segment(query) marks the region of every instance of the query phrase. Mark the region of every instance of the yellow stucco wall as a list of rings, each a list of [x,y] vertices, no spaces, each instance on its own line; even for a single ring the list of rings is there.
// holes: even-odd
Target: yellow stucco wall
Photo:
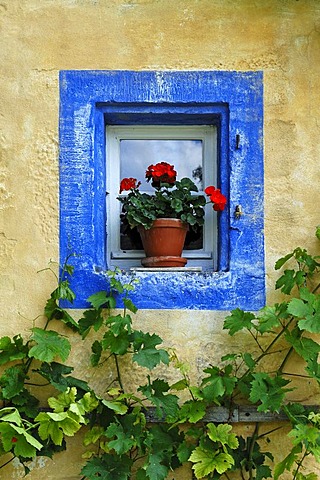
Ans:
[[[273,269],[275,260],[299,245],[315,250],[314,228],[319,222],[319,180],[320,146],[319,138],[320,76],[320,0],[0,0],[1,82],[0,129],[0,188],[1,314],[0,335],[10,335],[29,329],[55,285],[55,277],[48,272],[36,273],[58,257],[58,72],[62,69],[92,69],[263,70],[265,95],[265,223],[267,286],[268,302],[276,299],[273,287],[276,276]],[[184,360],[191,362],[194,380],[211,357],[225,351],[225,336],[220,330],[225,313],[204,311],[186,312],[163,312],[141,311],[137,317],[137,324],[159,333],[168,345],[176,348]],[[80,440],[72,439],[70,453],[56,456],[53,460],[38,460],[29,480],[77,480],[81,461]],[[22,470],[15,464],[0,471],[0,479],[22,479]],[[307,402],[315,400],[315,389],[303,387],[297,399]],[[175,480],[189,480],[189,473],[182,470]],[[81,369],[82,354],[73,359],[77,368]],[[96,383],[103,382],[102,378],[93,378]],[[287,442],[283,433],[280,442]],[[252,426],[242,427],[249,431]]]

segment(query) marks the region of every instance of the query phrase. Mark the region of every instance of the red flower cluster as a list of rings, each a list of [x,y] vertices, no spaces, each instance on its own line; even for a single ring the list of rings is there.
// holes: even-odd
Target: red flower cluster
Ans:
[[[216,211],[220,211],[224,210],[227,200],[225,196],[221,193],[220,189],[216,189],[214,186],[209,186],[204,190],[206,194],[206,195],[210,196],[210,201],[214,204],[212,208]]]
[[[120,193],[121,195],[122,191],[126,191],[132,189],[137,188],[140,186],[141,182],[138,182],[137,184],[137,179],[136,179],[132,177],[128,177],[130,178],[125,178],[121,180],[119,193]]]
[[[174,169],[174,166],[169,164],[165,162],[161,162],[154,165],[150,165],[147,170],[145,175],[148,182],[152,180],[153,185],[157,185],[161,182],[170,184],[174,184],[176,180],[177,173]]]

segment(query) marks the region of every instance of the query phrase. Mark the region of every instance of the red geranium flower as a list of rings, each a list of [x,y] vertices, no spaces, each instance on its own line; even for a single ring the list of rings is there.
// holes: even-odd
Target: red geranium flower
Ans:
[[[121,195],[122,191],[126,191],[132,189],[137,188],[140,186],[141,182],[138,182],[137,184],[137,179],[136,179],[132,177],[128,177],[130,178],[125,178],[121,180],[119,193],[120,193]]]
[[[210,200],[213,204],[213,209],[216,211],[220,211],[224,210],[227,200],[225,196],[221,193],[220,189],[216,189],[214,186],[210,186],[205,189],[205,191],[206,195],[210,196]]]
[[[177,173],[174,169],[174,166],[169,164],[165,162],[161,162],[154,165],[150,165],[147,170],[145,175],[148,182],[152,179],[153,186],[159,186],[160,182],[165,183],[174,184],[176,180]]]

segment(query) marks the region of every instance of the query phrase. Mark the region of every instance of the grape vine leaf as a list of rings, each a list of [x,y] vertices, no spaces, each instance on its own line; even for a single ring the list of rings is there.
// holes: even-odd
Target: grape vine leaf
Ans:
[[[20,360],[27,357],[28,349],[27,345],[24,345],[21,335],[15,335],[12,340],[7,336],[0,338],[0,365],[3,365],[11,361]]]
[[[156,452],[158,453],[153,453],[148,456],[148,464],[146,468],[147,478],[154,480],[164,480],[166,479],[169,472],[169,470],[167,466],[162,463],[163,459],[161,453]]]
[[[204,417],[206,413],[206,402],[202,401],[194,400],[188,400],[182,405],[179,411],[179,420],[175,423],[183,423],[187,422],[192,423],[196,423],[200,421]]]
[[[61,391],[65,391],[69,387],[74,387],[85,392],[89,392],[89,387],[86,381],[81,380],[69,375],[73,371],[73,367],[69,366],[55,362],[48,363],[42,362],[40,369],[34,370],[51,383],[57,390]]]
[[[0,378],[1,392],[1,396],[6,399],[11,399],[23,391],[24,387],[25,375],[20,365],[16,365],[6,369],[2,376]]]
[[[253,373],[253,379],[251,385],[250,400],[254,403],[261,402],[257,409],[259,411],[266,412],[270,411],[275,412],[279,412],[286,392],[293,389],[284,389],[283,387],[289,383],[291,383],[280,376],[271,377],[266,373],[261,373]]]
[[[216,425],[212,423],[207,424],[208,432],[208,437],[214,442],[218,442],[222,444],[222,445],[226,445],[232,449],[238,448],[239,442],[235,434],[231,432],[232,426],[228,424],[220,424]]]
[[[303,271],[285,270],[283,275],[276,281],[275,288],[277,289],[281,289],[282,292],[286,294],[290,294],[292,289],[296,286],[300,287],[305,282],[305,278],[306,274]]]
[[[251,328],[255,327],[254,323],[251,321],[255,319],[255,315],[250,312],[245,312],[238,308],[234,310],[233,309],[230,316],[226,317],[224,324],[223,329],[228,329],[231,336],[232,336],[239,331],[245,328],[250,330]]]
[[[29,352],[29,356],[41,361],[49,363],[53,361],[56,357],[60,357],[63,362],[68,358],[71,348],[70,342],[65,338],[60,335],[54,331],[46,330],[36,327],[35,326],[32,330],[33,333],[31,338],[36,344],[31,348]]]
[[[78,323],[79,327],[79,332],[82,337],[82,339],[85,339],[92,327],[93,327],[96,332],[100,329],[103,323],[103,319],[101,310],[99,309],[100,310],[90,309],[92,310],[88,310],[84,311],[83,316],[79,321]]]
[[[118,335],[116,335],[109,329],[104,335],[101,344],[104,350],[110,350],[110,352],[115,354],[122,355],[126,354],[130,345],[130,336],[128,332],[124,330]]]
[[[302,446],[298,445],[294,447],[293,448],[289,454],[280,462],[275,466],[273,474],[274,476],[274,480],[278,480],[280,476],[284,473],[285,470],[290,471],[293,465],[298,459],[301,452],[301,447]]]
[[[106,430],[105,435],[106,433],[107,438],[115,438],[108,442],[108,447],[115,450],[118,455],[122,455],[126,453],[132,449],[136,444],[134,437],[132,436],[129,437],[125,431],[124,432],[123,426],[119,423],[112,423]]]
[[[47,302],[44,311],[45,315],[48,319],[49,320],[56,319],[61,321],[74,331],[78,331],[79,327],[77,323],[65,309],[59,307],[58,303],[58,299],[54,298],[51,297]]]
[[[194,471],[196,478],[199,479],[203,478],[211,474],[215,471],[220,474],[222,474],[231,468],[234,464],[234,460],[230,454],[204,448],[199,446],[195,448],[188,460],[195,464],[191,467]]]
[[[1,440],[4,448],[6,452],[13,450],[16,456],[21,456],[27,458],[33,458],[36,454],[36,450],[42,450],[42,444],[22,427],[20,427],[14,424],[4,423],[0,423]]]
[[[167,365],[169,364],[169,355],[167,351],[163,349],[155,348],[162,343],[162,339],[158,335],[154,334],[145,333],[141,331],[135,331],[134,334],[133,343],[134,351],[133,360],[141,366],[145,367],[151,370],[161,362]]]
[[[149,384],[145,386],[141,386],[137,389],[140,391],[147,397],[156,408],[156,413],[159,418],[164,417],[170,417],[175,418],[177,414],[178,410],[178,396],[170,394],[165,394],[170,388],[167,382],[161,379],[157,379],[150,383],[150,377],[148,377],[149,381]]]
[[[105,291],[100,291],[92,295],[87,299],[94,308],[97,309],[102,308],[100,307],[108,308],[112,309],[116,307],[116,301],[114,297],[107,292]]]
[[[99,475],[99,479],[104,480],[129,480],[131,473],[131,469],[132,461],[127,455],[120,456],[108,454],[104,454],[103,456],[90,459],[81,471],[81,474],[85,476],[89,480],[95,480]]]

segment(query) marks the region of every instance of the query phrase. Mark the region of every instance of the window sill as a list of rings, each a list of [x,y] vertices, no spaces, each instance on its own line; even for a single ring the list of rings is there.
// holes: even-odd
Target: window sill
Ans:
[[[154,272],[158,273],[165,272],[184,272],[188,273],[193,272],[197,273],[202,272],[202,267],[158,267],[154,268],[150,267],[147,268],[143,267],[131,267],[130,270],[132,272],[147,273]]]

